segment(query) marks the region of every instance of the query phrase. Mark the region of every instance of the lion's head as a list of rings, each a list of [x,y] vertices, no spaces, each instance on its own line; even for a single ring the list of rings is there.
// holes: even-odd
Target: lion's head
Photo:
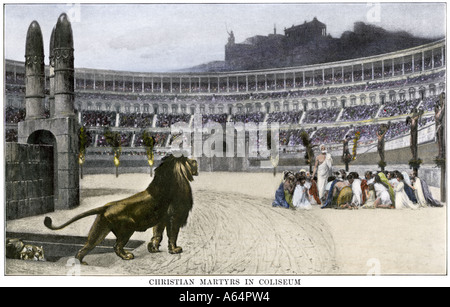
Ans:
[[[169,175],[174,180],[181,180],[185,179],[189,181],[193,181],[194,180],[193,176],[198,176],[198,164],[196,160],[188,158],[184,156],[177,157],[171,154],[162,158],[161,163],[155,170],[155,179],[161,176],[167,178]]]

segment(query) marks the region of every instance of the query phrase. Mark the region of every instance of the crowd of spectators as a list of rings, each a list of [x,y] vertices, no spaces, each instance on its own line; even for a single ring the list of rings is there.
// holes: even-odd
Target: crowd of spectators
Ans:
[[[218,123],[222,125],[223,126],[226,124],[228,116],[228,114],[224,113],[222,114],[203,114],[202,117],[202,125],[203,127],[208,126],[208,123]]]
[[[292,111],[290,112],[277,112],[269,113],[267,119],[267,123],[277,122],[281,124],[298,124],[300,120],[303,113],[302,111]]]
[[[384,118],[387,117],[391,117],[401,115],[408,114],[412,112],[413,108],[417,107],[420,102],[418,99],[409,100],[403,99],[402,100],[392,101],[388,103],[385,104],[380,111],[378,115],[378,117]]]
[[[310,110],[306,111],[305,117],[303,121],[303,123],[330,123],[335,121],[341,110],[341,108],[331,108],[329,109],[324,109]]]
[[[358,121],[370,119],[374,118],[380,106],[379,104],[372,104],[368,105],[364,105],[352,106],[344,108],[343,112],[341,116],[340,121]]]
[[[82,111],[81,118],[82,122],[82,126],[83,125],[87,127],[114,127],[116,123],[116,112],[112,111]]]
[[[156,126],[159,127],[169,127],[175,123],[180,122],[190,123],[191,114],[158,114],[157,117],[157,121]]]
[[[329,144],[338,143],[343,140],[344,137],[349,130],[350,128],[347,126],[341,127],[343,126],[338,126],[340,127],[324,127],[320,128],[315,132],[311,138],[312,143],[315,144],[323,144],[321,143]]]
[[[157,147],[165,147],[167,140],[169,136],[169,133],[153,132],[148,133],[154,138],[155,142],[154,146]],[[144,145],[143,137],[143,132],[139,132],[141,133],[136,133],[134,144],[135,147],[143,147]]]
[[[304,145],[302,141],[301,134],[301,132],[305,129],[290,129],[286,130],[280,130],[279,132],[280,146],[293,146]],[[305,130],[308,135],[312,135],[311,134],[314,130],[314,128],[310,128]]]
[[[439,96],[437,95],[433,95],[435,96],[430,96],[428,97],[423,101],[421,106],[422,106],[425,111],[434,111],[435,106],[439,103]]]
[[[366,125],[361,125],[354,128],[352,136],[357,132],[360,132],[360,137],[359,142],[363,144],[372,142],[377,139],[376,134],[376,132],[379,128],[379,124],[364,124]]]
[[[230,121],[231,122],[235,123],[238,122],[247,123],[251,122],[258,123],[263,122],[265,117],[265,113],[261,112],[251,112],[253,113],[241,114],[235,114],[231,116]]]
[[[384,68],[379,66],[375,67],[373,71],[369,68],[358,69],[342,72],[336,71],[332,74],[330,69],[326,71],[324,75],[316,72],[313,75],[308,71],[304,77],[298,73],[295,78],[289,77],[285,79],[274,76],[270,76],[266,79],[256,78],[242,78],[232,77],[228,79],[212,80],[208,81],[205,79],[192,78],[180,80],[166,78],[166,80],[155,80],[151,82],[140,80],[136,82],[120,80],[110,81],[96,80],[80,78],[76,78],[76,89],[81,90],[100,90],[121,92],[150,93],[216,93],[254,91],[270,91],[289,90],[297,88],[306,88],[315,86],[322,87],[320,86],[339,85],[354,82],[360,82],[364,80],[371,82],[375,80],[408,74],[413,72],[412,62],[405,62],[404,64],[386,65]],[[424,63],[422,64],[422,59],[416,60],[414,64],[414,72],[422,71],[422,66],[426,70],[433,68],[433,62],[431,57],[426,57]],[[18,75],[14,79],[14,73],[9,72],[6,76],[10,84],[23,82],[24,76]],[[441,55],[434,55],[434,68],[442,67]]]
[[[133,113],[121,113],[119,116],[119,126],[122,127],[126,127],[143,128],[152,127],[153,119],[153,114],[137,113],[139,114]]]
[[[131,145],[133,134],[132,132],[122,132],[121,135],[121,146],[126,147],[130,147]],[[104,134],[102,133],[100,134],[98,134],[97,141],[97,147],[111,147],[110,143],[109,145]]]
[[[284,82],[281,88],[279,80],[276,86],[270,91],[264,92],[265,87],[259,88],[262,92],[254,92],[250,87],[248,91],[244,85],[244,92],[208,92],[208,90],[200,92],[193,91],[189,93],[171,93],[167,91],[153,91],[154,95],[140,95],[141,91],[137,91],[137,95],[128,95],[109,93],[88,93],[78,92],[76,97],[82,100],[120,101],[122,103],[144,100],[150,103],[154,102],[179,103],[206,102],[219,103],[243,101],[254,100],[307,98],[312,96],[331,95],[337,95],[377,90],[386,89],[437,80],[445,77],[445,71],[435,73],[418,75],[413,77],[407,76],[397,80],[387,80],[369,79],[364,83],[350,85],[346,83],[339,82],[339,79],[334,78],[334,83],[326,76],[326,81],[322,82],[322,86],[315,88],[309,88],[306,83],[304,87],[302,82],[296,82],[296,87],[287,87],[284,90]],[[293,84],[293,82],[286,82],[286,84]],[[239,88],[243,88],[242,84]]]

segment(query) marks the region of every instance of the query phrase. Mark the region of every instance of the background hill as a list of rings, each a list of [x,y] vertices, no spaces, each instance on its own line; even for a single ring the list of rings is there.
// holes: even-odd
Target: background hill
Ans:
[[[290,46],[284,36],[280,38],[280,44],[285,47],[273,49],[273,44],[261,44],[262,38],[256,47],[263,54],[270,54],[270,57],[255,57],[254,52],[251,57],[245,54],[240,55],[239,58],[228,61],[216,61],[192,67],[183,71],[202,72],[211,72],[245,70],[261,69],[285,67],[308,65],[352,59],[371,56],[402,50],[429,43],[442,38],[429,38],[417,37],[404,31],[391,32],[380,27],[360,22],[355,22],[353,31],[347,31],[342,34],[340,38],[334,38],[329,35],[325,37],[320,37],[297,46]],[[246,39],[245,44],[250,45],[252,40]],[[270,42],[270,38],[265,41]]]

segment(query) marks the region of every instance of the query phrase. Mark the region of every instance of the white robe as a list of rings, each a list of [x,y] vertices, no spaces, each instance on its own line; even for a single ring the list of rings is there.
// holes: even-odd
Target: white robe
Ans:
[[[389,181],[390,185],[391,183],[392,188],[395,188],[398,183],[398,180],[395,178],[391,179]]]
[[[381,204],[384,205],[388,205],[392,204],[391,198],[390,197],[389,190],[383,185],[379,183],[374,183],[374,188],[376,196],[377,199],[381,199]]]
[[[352,195],[352,204],[356,205],[357,206],[361,206],[363,202],[363,199],[361,185],[361,180],[359,179],[354,179],[352,185],[351,185],[353,197]]]
[[[419,208],[419,205],[412,203],[405,191],[404,188],[404,184],[403,182],[399,182],[394,190],[395,192],[395,208],[397,209],[401,209],[408,208],[415,209]]]
[[[297,185],[294,191],[293,198],[293,206],[299,209],[304,209],[308,210],[312,208],[312,207],[309,200],[308,191],[307,187],[299,185]]]
[[[318,190],[319,198],[322,199],[326,190],[326,186],[328,182],[328,177],[330,177],[332,173],[332,159],[331,154],[327,153],[325,159],[322,163],[318,165],[317,174],[317,186]]]
[[[425,198],[422,188],[422,184],[420,178],[416,177],[414,182],[413,185],[418,203],[420,207],[427,207],[428,205],[428,204]]]
[[[375,208],[375,202],[376,198],[375,195],[375,191],[373,190],[369,190],[368,192],[368,196],[365,203],[362,207],[365,208]]]

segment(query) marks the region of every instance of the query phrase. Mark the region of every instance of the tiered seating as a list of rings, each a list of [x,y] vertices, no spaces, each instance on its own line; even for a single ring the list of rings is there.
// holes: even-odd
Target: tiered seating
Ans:
[[[309,110],[306,112],[306,116],[303,122],[304,123],[310,123],[308,124],[317,123],[330,123],[334,122],[339,114],[340,110],[340,108],[330,108],[332,109],[327,109]]]
[[[296,112],[294,111],[290,112],[276,112],[270,113],[268,114],[267,123],[278,122],[281,124],[298,124],[303,112],[299,111]]]
[[[116,118],[116,112],[108,111],[82,111],[81,119],[82,121],[82,125],[86,126],[87,127],[111,127],[115,126]]]
[[[376,104],[371,104],[373,105],[365,105],[353,106],[344,108],[343,112],[341,116],[340,121],[359,121],[364,120],[371,119],[375,117],[380,105]]]
[[[154,114],[143,114],[145,113],[134,114],[132,113],[128,114],[124,113],[126,114],[120,114],[119,128],[120,127],[124,127],[145,128],[150,127],[152,126],[153,118]]]

